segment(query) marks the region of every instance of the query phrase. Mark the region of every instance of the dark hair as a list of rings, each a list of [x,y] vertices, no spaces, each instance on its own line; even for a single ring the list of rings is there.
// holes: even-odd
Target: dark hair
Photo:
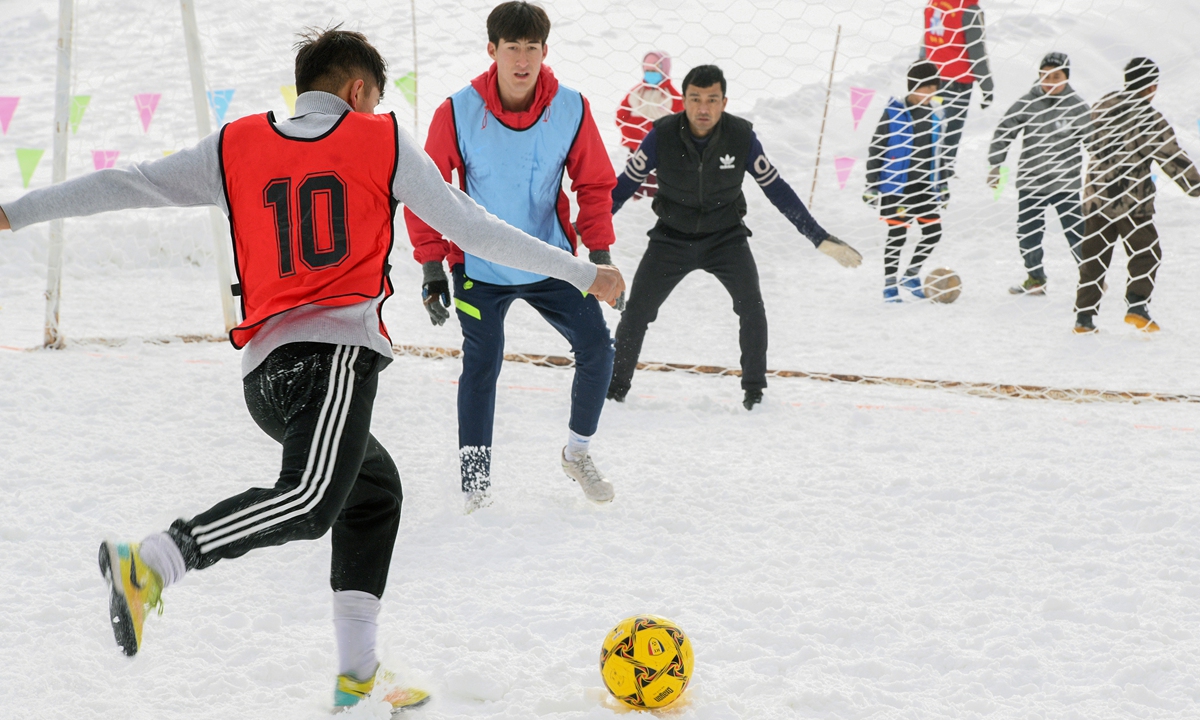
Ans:
[[[544,9],[523,0],[515,0],[497,5],[487,17],[487,29],[489,42],[498,45],[502,40],[513,41],[534,41],[545,44],[548,38],[551,26],[550,19]]]
[[[721,69],[714,65],[701,65],[693,68],[686,74],[682,82],[682,94],[686,95],[688,87],[693,85],[699,88],[707,88],[719,82],[723,96],[727,90],[727,82]]]
[[[907,89],[910,93],[919,88],[930,85],[941,86],[941,80],[937,65],[930,61],[926,60],[914,62],[909,68],[906,75],[906,81]]]
[[[1051,72],[1055,70],[1061,70],[1068,79],[1070,78],[1070,61],[1068,56],[1063,52],[1053,51],[1046,54],[1039,65],[1039,70]]]
[[[1135,93],[1157,84],[1159,77],[1159,68],[1150,58],[1138,57],[1129,61],[1125,68],[1124,76],[1126,92]]]
[[[343,30],[338,26],[326,29],[310,28],[303,32],[294,47],[297,51],[295,66],[296,91],[300,94],[315,90],[336,93],[350,80],[361,78],[375,83],[381,95],[385,92],[387,63],[362,33]]]

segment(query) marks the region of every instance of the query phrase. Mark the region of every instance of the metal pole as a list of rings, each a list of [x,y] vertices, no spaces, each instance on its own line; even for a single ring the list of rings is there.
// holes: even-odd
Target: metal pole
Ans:
[[[420,76],[418,64],[417,25],[416,0],[410,0],[412,19],[414,83],[413,92],[414,134],[413,133],[414,140],[418,140],[419,124],[418,106],[419,98],[419,80]]]
[[[826,123],[837,56],[840,43],[841,26],[839,23],[837,33],[827,88],[826,98],[819,138],[813,180],[808,207],[812,209],[818,179],[820,160]]]
[[[198,28],[193,0],[181,0],[184,33],[193,95],[193,100],[199,138],[203,139],[212,133],[212,129]],[[229,249],[231,243],[227,229],[228,222],[219,209],[211,207],[209,215],[218,275],[219,291],[226,333],[236,327],[237,322],[231,286],[231,263]]]
[[[74,0],[59,0],[59,33],[57,49],[57,69],[55,103],[55,127],[53,151],[53,167],[52,182],[58,184],[66,179],[71,95],[71,71],[73,48]],[[50,243],[48,257],[48,276],[46,294],[47,303],[44,331],[44,347],[60,349],[65,345],[59,326],[64,240],[64,220],[58,219],[50,223]]]

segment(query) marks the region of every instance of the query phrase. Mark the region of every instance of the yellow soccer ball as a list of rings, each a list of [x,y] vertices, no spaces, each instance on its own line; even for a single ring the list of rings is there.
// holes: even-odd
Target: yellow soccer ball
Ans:
[[[600,671],[606,687],[621,703],[636,709],[648,709],[665,707],[678,699],[687,687],[693,670],[694,660],[690,642],[685,633],[672,621],[654,615],[639,615],[622,620],[605,638],[600,655]]]

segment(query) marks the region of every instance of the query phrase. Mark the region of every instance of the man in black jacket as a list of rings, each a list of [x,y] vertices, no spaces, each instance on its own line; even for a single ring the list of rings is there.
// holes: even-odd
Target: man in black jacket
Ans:
[[[817,248],[846,267],[858,267],[862,255],[821,228],[767,158],[749,122],[726,112],[726,80],[718,67],[706,64],[692,69],[683,80],[684,112],[660,118],[628,161],[613,193],[614,213],[634,194],[651,172],[657,170],[659,189],[652,206],[660,220],[648,233],[650,242],[636,272],[628,302],[616,331],[616,359],[607,398],[622,402],[629,390],[647,326],[656,319],[658,310],[678,283],[693,270],[702,269],[714,275],[731,295],[740,323],[742,382],[746,410],[761,402],[766,382],[767,325],[756,265],[747,241],[751,233],[742,221],[747,205],[741,188],[744,173],[750,173],[771,201]]]

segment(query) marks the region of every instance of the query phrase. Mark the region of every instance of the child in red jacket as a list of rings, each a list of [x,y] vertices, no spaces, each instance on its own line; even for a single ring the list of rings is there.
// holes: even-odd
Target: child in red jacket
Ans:
[[[655,121],[663,117],[683,111],[683,98],[670,80],[671,58],[663,52],[651,51],[646,54],[643,61],[643,78],[625,97],[618,110],[616,123],[622,134],[622,143],[631,153],[635,153]],[[657,177],[652,171],[633,198],[654,197],[657,190]]]

